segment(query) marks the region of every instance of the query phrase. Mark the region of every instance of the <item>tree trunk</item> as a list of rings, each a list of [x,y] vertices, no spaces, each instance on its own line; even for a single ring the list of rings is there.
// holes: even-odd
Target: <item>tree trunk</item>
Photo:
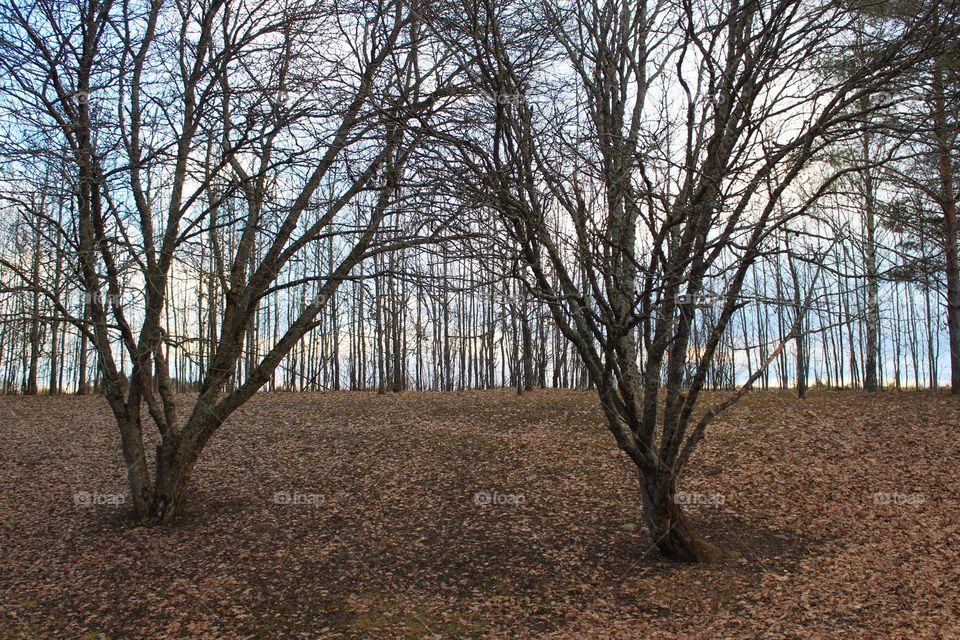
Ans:
[[[35,395],[39,394],[38,379],[38,371],[41,349],[40,302],[40,290],[35,288],[32,295],[32,303],[29,333],[30,353],[28,372],[28,377],[24,392],[28,395]],[[40,246],[39,233],[36,233],[37,239],[33,247],[33,265],[31,275],[33,279],[34,287],[37,287],[40,275]]]
[[[150,519],[157,524],[169,524],[181,516],[184,512],[187,500],[187,488],[192,472],[200,453],[200,446],[186,444],[185,440],[177,439],[158,446],[155,488],[150,513]]]
[[[78,358],[78,374],[77,395],[87,395],[89,392],[89,385],[87,377],[88,355],[88,339],[85,334],[79,333],[80,351]],[[83,317],[86,322],[90,317],[88,302],[84,303]]]
[[[532,333],[529,321],[526,300],[524,297],[523,311],[520,320],[521,325],[522,351],[522,361],[523,390],[528,392],[533,390],[534,384],[534,359]]]
[[[682,510],[675,500],[675,490],[671,488],[659,488],[654,477],[642,482],[642,488],[644,504],[644,519],[655,545],[667,559],[675,562],[690,563],[715,561],[723,557],[721,550],[701,536],[693,529]]]
[[[875,189],[872,169],[868,168],[863,171],[863,186],[865,221],[865,245],[867,300],[865,323],[866,335],[864,370],[864,390],[871,393],[879,391],[878,368],[879,330],[880,321],[879,312],[879,283],[877,261],[876,221],[875,208]],[[870,133],[863,133],[862,144],[862,161],[868,163],[873,156]]]
[[[118,394],[112,389],[116,383],[107,385],[106,394],[121,427],[120,431],[122,451],[127,469],[128,484],[131,494],[134,511],[137,518],[142,520],[148,517],[153,499],[153,493],[143,447],[140,416],[136,414],[131,415],[122,413],[124,408]]]
[[[807,345],[804,327],[802,307],[803,303],[801,289],[800,274],[793,257],[788,239],[785,243],[787,251],[787,260],[792,282],[794,308],[796,327],[796,335],[795,340],[796,348],[795,359],[797,399],[805,399],[807,392],[807,361]]]
[[[951,393],[960,395],[960,260],[957,241],[958,225],[953,182],[953,169],[948,141],[949,135],[947,129],[944,69],[942,61],[938,61],[934,73],[933,91],[934,95],[934,127],[937,145],[939,178],[941,187],[940,202],[944,216],[945,228],[944,245],[946,264],[947,304],[947,315],[950,351],[951,375]]]

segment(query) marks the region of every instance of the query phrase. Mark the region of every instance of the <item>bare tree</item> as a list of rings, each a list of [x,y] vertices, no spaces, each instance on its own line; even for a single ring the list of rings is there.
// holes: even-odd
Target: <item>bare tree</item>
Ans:
[[[719,550],[695,532],[675,500],[678,479],[713,417],[734,402],[739,395],[695,414],[697,402],[751,266],[765,251],[776,230],[805,212],[846,170],[818,178],[807,170],[831,140],[854,133],[865,116],[857,102],[923,55],[916,29],[905,29],[895,43],[877,43],[859,70],[823,78],[810,65],[837,46],[834,35],[855,28],[855,16],[841,3],[780,0],[768,2],[731,2],[712,9],[693,4],[576,2],[571,5],[494,5],[482,1],[456,3],[458,20],[445,23],[448,30],[462,29],[460,56],[470,61],[474,85],[493,98],[475,122],[487,134],[459,140],[458,172],[476,202],[493,210],[512,242],[509,250],[529,268],[528,289],[549,306],[555,323],[576,348],[598,392],[611,433],[639,470],[645,519],[657,546],[670,559],[686,562],[714,558]],[[719,307],[692,363],[694,320],[705,304]],[[804,198],[791,188],[800,177],[817,184]],[[550,69],[566,65],[572,72],[554,83]],[[583,266],[587,277],[580,281],[575,272]]]
[[[41,130],[58,132],[66,144],[78,177],[76,231],[80,275],[90,296],[89,319],[70,316],[95,347],[104,379],[104,392],[118,424],[137,516],[167,523],[182,513],[190,474],[203,448],[227,417],[267,382],[282,359],[315,325],[328,299],[361,260],[413,240],[394,238],[389,245],[376,241],[382,222],[403,202],[400,186],[407,162],[418,147],[442,89],[431,70],[437,59],[419,56],[421,35],[416,11],[405,2],[261,5],[254,7],[230,1],[134,4],[89,0],[65,12],[42,0],[31,5],[4,3],[4,70],[13,80],[13,96]],[[198,396],[181,421],[167,353],[174,336],[167,320],[178,269],[199,238],[209,240],[216,287],[223,299],[217,315],[211,314],[209,353],[201,371]],[[310,292],[308,302],[285,317],[286,327],[268,344],[249,340],[262,308],[280,293],[298,286]],[[284,267],[313,246],[337,240],[333,265],[296,281],[283,278]],[[152,478],[145,448],[143,405],[159,436]],[[122,286],[133,282],[138,294],[126,305]],[[23,154],[36,153],[26,135],[20,142]],[[357,218],[342,215],[349,203],[356,203]],[[117,358],[118,349],[131,360],[128,372]],[[64,315],[70,311],[53,295],[49,297]]]

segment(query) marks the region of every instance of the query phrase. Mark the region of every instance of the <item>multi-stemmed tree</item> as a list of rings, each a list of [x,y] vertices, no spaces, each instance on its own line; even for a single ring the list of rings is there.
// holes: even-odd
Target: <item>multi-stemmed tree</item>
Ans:
[[[938,42],[922,35],[923,15],[901,26],[896,37],[865,43],[863,65],[847,73],[822,75],[819,68],[847,45],[858,18],[843,2],[796,0],[736,0],[720,4],[647,2],[497,3],[467,0],[453,3],[443,27],[471,71],[470,78],[486,103],[469,103],[464,117],[474,117],[475,129],[451,143],[458,156],[449,164],[474,202],[491,210],[510,241],[503,248],[523,264],[529,290],[549,306],[554,322],[577,349],[596,388],[611,433],[639,471],[645,520],[656,545],[672,560],[693,561],[713,558],[720,552],[693,529],[675,499],[678,480],[712,418],[736,401],[740,393],[705,409],[697,407],[712,360],[736,309],[749,268],[843,175],[859,169],[851,165],[835,171],[809,170],[830,143],[857,133],[872,108],[862,100],[925,57]],[[693,345],[695,321],[707,304],[716,310],[700,344]]]
[[[384,220],[402,207],[402,181],[409,160],[423,140],[444,89],[435,72],[443,58],[422,52],[419,18],[413,5],[404,1],[263,4],[253,6],[231,0],[164,2],[90,0],[68,5],[51,0],[4,2],[0,9],[6,108],[30,114],[29,124],[14,133],[23,161],[52,151],[33,146],[38,133],[59,135],[75,180],[76,216],[60,229],[76,243],[79,277],[89,295],[89,319],[73,317],[61,300],[49,296],[95,345],[103,378],[104,393],[119,427],[134,509],[139,517],[167,523],[182,513],[190,474],[203,448],[227,417],[267,382],[280,361],[314,325],[328,298],[361,260],[416,240],[394,234],[386,245],[376,235]],[[164,351],[172,339],[163,322],[179,269],[201,236],[213,250],[214,272],[225,302],[214,326],[214,348],[202,370],[199,393],[182,418]],[[301,308],[282,317],[286,327],[273,344],[256,344],[242,377],[236,375],[254,313],[293,286],[310,293]],[[284,276],[285,266],[319,242],[325,246],[336,238],[328,269],[294,281]],[[155,459],[148,459],[144,434],[145,412],[158,434]],[[126,350],[132,364],[127,372],[117,363],[117,348]],[[122,282],[133,282],[137,292],[131,300],[121,289]]]

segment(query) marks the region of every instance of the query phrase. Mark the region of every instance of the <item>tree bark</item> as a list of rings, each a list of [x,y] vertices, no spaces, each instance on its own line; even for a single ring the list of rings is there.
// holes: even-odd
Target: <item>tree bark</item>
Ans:
[[[865,252],[867,277],[866,342],[864,368],[864,390],[868,392],[876,392],[880,389],[877,373],[878,365],[877,358],[879,347],[879,280],[878,276],[874,184],[871,168],[863,171],[864,179],[866,242]],[[863,143],[863,160],[869,161],[871,152],[869,134],[865,133]]]
[[[946,262],[947,308],[951,371],[951,394],[960,394],[960,258],[957,239],[958,227],[953,178],[953,170],[947,131],[944,62],[938,61],[933,74],[933,87],[934,108],[933,119],[937,148],[939,176],[941,187],[941,206],[944,216],[944,246]]]
[[[526,293],[522,292],[523,298],[521,310],[520,325],[522,344],[522,366],[523,390],[526,392],[532,391],[534,384],[534,361],[532,332],[530,326],[529,313]]]
[[[716,561],[724,557],[721,550],[696,532],[689,522],[681,507],[676,502],[673,486],[663,487],[657,484],[655,475],[642,481],[644,519],[656,546],[665,557],[674,562],[693,563]]]
[[[170,524],[184,514],[187,501],[187,487],[194,467],[199,457],[201,447],[181,438],[177,438],[158,446],[157,455],[156,483],[150,510],[150,520],[158,524]]]

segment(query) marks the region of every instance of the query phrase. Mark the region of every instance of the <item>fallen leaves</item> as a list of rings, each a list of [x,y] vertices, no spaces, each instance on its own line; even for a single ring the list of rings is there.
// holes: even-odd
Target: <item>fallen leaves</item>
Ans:
[[[681,485],[689,495],[723,496],[719,504],[691,504],[686,509],[701,532],[733,554],[721,564],[678,568],[659,559],[642,524],[636,474],[606,432],[591,393],[544,391],[519,397],[507,391],[386,395],[352,393],[259,395],[232,418],[205,451],[192,481],[187,517],[169,530],[130,527],[117,500],[75,500],[73,496],[127,494],[115,427],[100,399],[0,397],[0,420],[6,445],[0,452],[0,638],[347,638],[550,637],[671,638],[818,637],[873,638],[960,637],[957,606],[960,600],[958,432],[960,402],[940,393],[813,393],[805,403],[778,393],[754,393],[712,427]]]

